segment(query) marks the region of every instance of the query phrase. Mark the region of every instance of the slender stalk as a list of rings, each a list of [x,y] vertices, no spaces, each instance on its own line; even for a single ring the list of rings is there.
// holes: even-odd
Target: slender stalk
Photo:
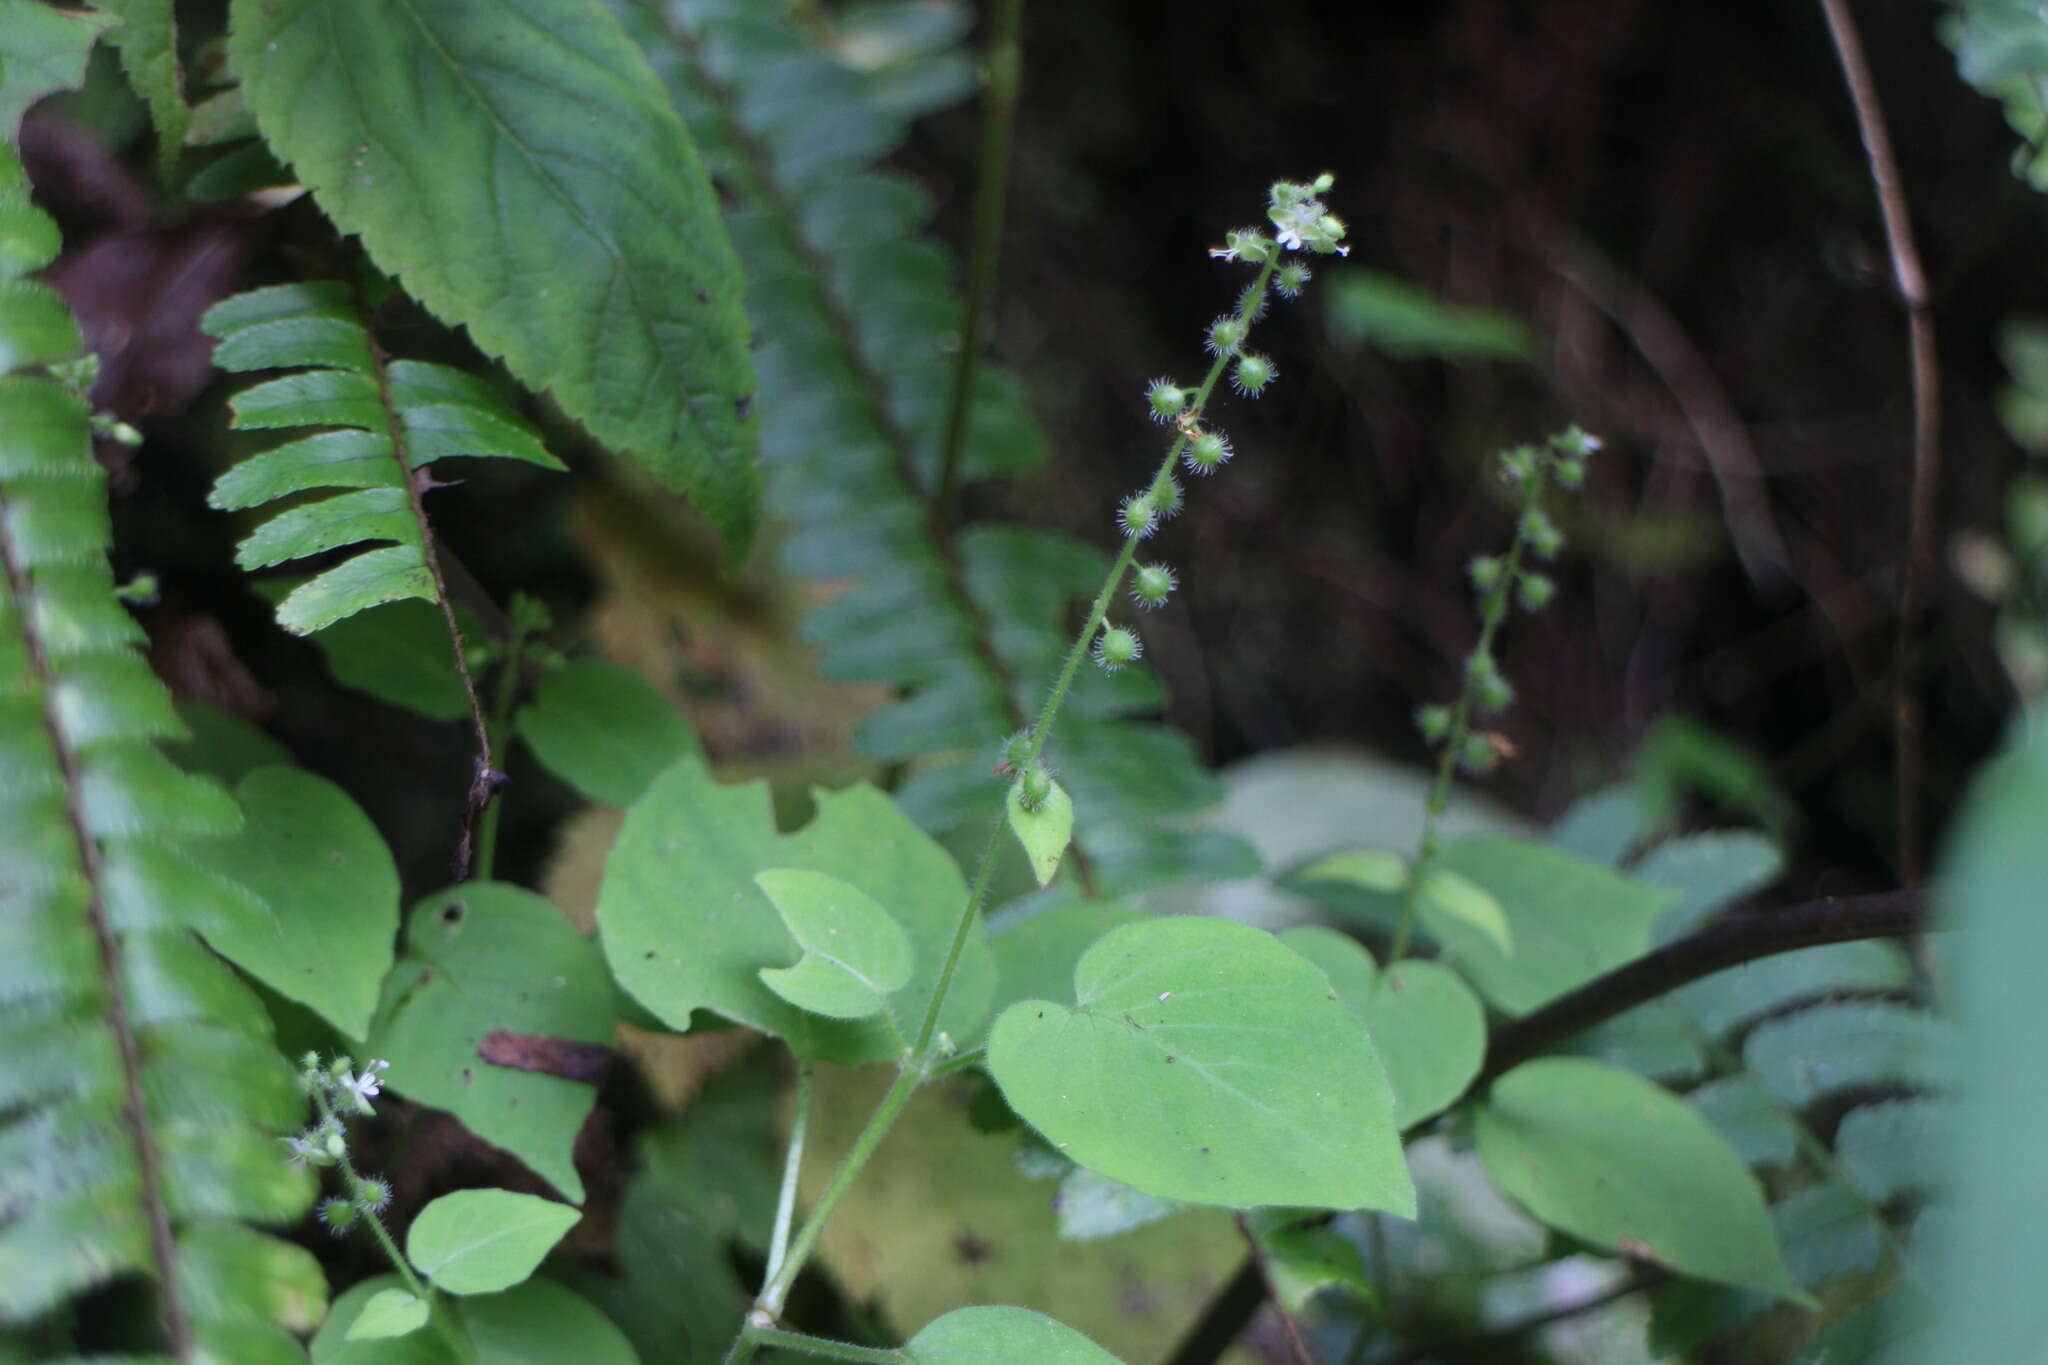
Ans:
[[[758,1300],[758,1308],[772,1317],[779,1315],[791,1286],[812,1252],[824,1226],[923,1079],[923,1073],[914,1067],[904,1066],[833,1175],[831,1181],[793,1239],[776,1274],[769,1279]]]
[[[1908,317],[1913,417],[1913,438],[1908,533],[1895,638],[1894,710],[1896,856],[1903,885],[1918,886],[1924,875],[1921,794],[1923,762],[1922,717],[1916,689],[1924,591],[1935,558],[1934,501],[1940,468],[1940,402],[1936,342],[1929,294],[1898,167],[1875,84],[1847,0],[1819,0],[1845,78],[1878,200],[1898,294]]]
[[[906,1365],[912,1358],[900,1350],[870,1347],[812,1336],[763,1325],[750,1325],[743,1335],[757,1346],[775,1346],[824,1359],[858,1362],[876,1362],[885,1365]]]
[[[973,387],[987,328],[986,314],[994,290],[1008,188],[1009,168],[1021,67],[1020,40],[1023,0],[999,0],[986,57],[986,90],[978,164],[974,238],[967,296],[934,501],[936,516],[950,521],[973,407]]]
[[[805,1142],[811,1093],[811,1071],[808,1065],[800,1064],[797,1077],[791,1130],[768,1255],[765,1278],[771,1282],[776,1278],[786,1257]]]
[[[502,664],[488,729],[493,743],[502,751],[510,724],[512,708],[517,696],[523,660],[524,633],[515,629]],[[504,804],[503,800],[492,800],[484,809],[478,830],[475,852],[469,881],[488,881],[493,876],[495,849]]]
[[[1477,680],[1468,667],[1456,702],[1426,803],[1423,828],[1418,843],[1418,854],[1403,895],[1402,915],[1390,948],[1389,964],[1404,958],[1410,945],[1423,874],[1440,849],[1438,821],[1447,808],[1455,771],[1470,731],[1471,712],[1477,695]],[[1505,558],[1497,585],[1483,600],[1481,634],[1470,658],[1492,658],[1494,643],[1513,596],[1527,539],[1522,519],[1518,516],[1516,533]],[[1532,490],[1522,507],[1524,512],[1538,505],[1539,494]]]
[[[1235,1218],[1241,1235],[1245,1238],[1269,1303],[1280,1324],[1295,1365],[1315,1365],[1314,1359],[1302,1337],[1298,1326],[1286,1307],[1274,1278],[1270,1259],[1263,1244],[1246,1216],[1241,1213]]]

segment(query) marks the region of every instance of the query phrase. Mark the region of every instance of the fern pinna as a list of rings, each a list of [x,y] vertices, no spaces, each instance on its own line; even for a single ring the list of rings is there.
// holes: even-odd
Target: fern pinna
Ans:
[[[670,90],[727,196],[729,225],[747,273],[769,498],[789,526],[780,559],[796,577],[852,584],[804,625],[827,678],[894,685],[900,699],[866,718],[855,740],[869,758],[917,764],[898,794],[902,808],[934,835],[976,837],[1000,812],[1004,787],[990,779],[990,735],[1022,728],[1035,713],[1071,639],[1069,609],[1100,586],[1108,558],[1067,536],[1014,524],[982,523],[956,530],[940,502],[950,394],[963,319],[946,253],[919,237],[932,209],[923,191],[873,164],[905,139],[910,118],[965,93],[958,27],[938,27],[879,67],[845,61],[745,0],[613,0]],[[1221,789],[1181,734],[1132,718],[1161,704],[1158,681],[1141,667],[1081,674],[1051,754],[1073,799],[1084,884],[1111,893],[1163,882],[1247,875],[1257,864],[1237,836],[1174,823],[1220,799]],[[957,474],[962,481],[1022,473],[1042,462],[1046,443],[1015,376],[986,364],[978,369]]]
[[[296,372],[245,389],[233,402],[235,427],[264,429],[312,426],[332,428],[279,445],[230,469],[217,482],[209,501],[221,510],[244,510],[313,490],[346,490],[289,507],[253,530],[238,547],[237,563],[253,570],[369,542],[391,542],[350,556],[295,588],[276,608],[279,623],[302,636],[379,603],[417,597],[447,606],[423,502],[432,462],[454,456],[497,456],[562,470],[531,429],[487,383],[448,366],[387,358],[370,335],[346,285],[318,282],[260,288],[225,301],[207,312],[203,326],[220,341],[213,355],[219,368],[236,371],[296,368]]]
[[[118,598],[106,555],[110,537],[104,473],[91,452],[91,416],[78,390],[81,340],[59,296],[23,275],[55,257],[56,227],[29,204],[18,159],[0,147],[0,221],[9,227],[0,263],[0,864],[0,1353],[11,1339],[48,1354],[138,1348],[182,1360],[256,1365],[305,1359],[291,1332],[307,1332],[324,1315],[325,1277],[309,1254],[248,1226],[289,1224],[304,1214],[314,1192],[308,1172],[285,1165],[277,1136],[300,1125],[305,1100],[273,1043],[270,1019],[257,996],[199,937],[264,912],[248,893],[203,869],[181,851],[190,841],[233,831],[241,813],[221,788],[175,769],[156,744],[184,734],[167,695],[137,649],[144,637]],[[155,1286],[160,1340],[94,1339],[98,1314],[64,1311],[79,1296],[135,1276]]]

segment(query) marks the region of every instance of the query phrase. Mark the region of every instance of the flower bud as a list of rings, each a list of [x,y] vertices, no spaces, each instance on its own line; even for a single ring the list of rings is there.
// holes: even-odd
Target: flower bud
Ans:
[[[1043,766],[1036,766],[1024,772],[1018,779],[1019,802],[1028,811],[1036,812],[1041,809],[1052,794],[1054,783],[1050,774]]]
[[[1150,609],[1163,604],[1177,587],[1177,578],[1167,565],[1154,563],[1140,566],[1134,572],[1131,593],[1133,599],[1141,609]]]
[[[1142,645],[1135,633],[1124,627],[1105,627],[1095,643],[1092,652],[1093,658],[1106,671],[1115,672],[1135,661],[1142,655]]]
[[[1441,744],[1448,735],[1452,721],[1451,709],[1445,706],[1432,704],[1420,707],[1414,715],[1417,728],[1426,742],[1433,746]]]
[[[1514,695],[1511,685],[1497,672],[1475,681],[1475,700],[1482,709],[1490,712],[1502,710],[1512,702]]]
[[[1159,519],[1163,521],[1173,518],[1182,510],[1184,504],[1181,486],[1168,470],[1162,470],[1157,477],[1146,495],[1151,502]]]
[[[1235,362],[1232,372],[1232,386],[1239,394],[1249,397],[1257,397],[1277,375],[1277,371],[1270,359],[1259,354],[1247,353],[1239,356]]]
[[[1578,425],[1574,425],[1553,439],[1553,446],[1561,458],[1581,461],[1603,449],[1603,443],[1599,438],[1584,431]]]
[[[1151,381],[1146,390],[1146,400],[1154,420],[1162,423],[1170,421],[1184,409],[1189,397],[1188,391],[1164,378],[1159,378]]]
[[[1555,583],[1546,575],[1535,573],[1524,574],[1519,583],[1519,599],[1524,609],[1532,612],[1539,611],[1553,599],[1555,592]]]
[[[1233,451],[1227,437],[1219,431],[1205,430],[1193,437],[1183,450],[1183,463],[1191,474],[1206,475],[1214,472],[1231,458]]]
[[[1230,354],[1236,352],[1246,339],[1248,329],[1242,320],[1233,315],[1216,319],[1209,327],[1205,342],[1205,349],[1212,355]]]
[[[1129,495],[1120,505],[1118,512],[1118,525],[1127,538],[1141,539],[1150,535],[1158,524],[1158,512],[1149,492]]]
[[[329,1131],[322,1142],[322,1149],[327,1157],[337,1162],[347,1154],[346,1140],[341,1133]]]

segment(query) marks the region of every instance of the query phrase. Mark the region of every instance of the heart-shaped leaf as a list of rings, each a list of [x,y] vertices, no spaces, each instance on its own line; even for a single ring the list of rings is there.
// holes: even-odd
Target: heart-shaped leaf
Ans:
[[[499,1189],[462,1190],[433,1200],[416,1217],[407,1236],[407,1259],[441,1291],[461,1295],[495,1293],[527,1280],[553,1246],[581,1216],[578,1209],[537,1197]]]
[[[954,1310],[928,1324],[905,1346],[903,1354],[916,1365],[1118,1365],[1116,1358],[1079,1332],[1044,1315],[1018,1307],[978,1306]]]
[[[1318,969],[1265,932],[1227,920],[1183,917],[1147,921],[1111,931],[1083,956],[1075,969],[1076,1004],[1028,1000],[1006,1009],[991,1032],[988,1063],[1012,1106],[1071,1159],[1151,1195],[1242,1208],[1265,1204],[1386,1209],[1412,1217],[1415,1198],[1394,1124],[1392,1092],[1368,1039]]]
[[[1321,926],[1306,926],[1282,932],[1281,941],[1322,969],[1344,1003],[1362,1021],[1385,1069],[1394,1095],[1395,1122],[1402,1130],[1435,1114],[1462,1096],[1485,1058],[1485,1013],[1476,996],[1452,970],[1434,962],[1407,959],[1381,971],[1367,949],[1348,936]]]
[[[518,715],[518,731],[545,767],[594,800],[625,806],[638,798],[656,775],[683,754],[698,751],[696,735],[675,707],[638,674],[599,660],[575,660],[549,672],[541,681],[535,701]]]
[[[1542,1058],[1519,1066],[1497,1081],[1476,1115],[1478,1151],[1494,1180],[1539,1220],[1590,1243],[1663,1264],[1684,1275],[1756,1289],[1800,1303],[1810,1303],[1785,1268],[1761,1190],[1740,1156],[1692,1107],[1652,1082],[1605,1064],[1577,1058]]]
[[[856,887],[827,874],[801,869],[774,869],[759,873],[753,879],[774,905],[805,954],[793,967],[761,968],[760,977],[779,996],[802,1009],[836,1019],[870,1018],[887,1010],[888,997],[908,983],[913,965],[913,952],[907,937],[888,911]]]

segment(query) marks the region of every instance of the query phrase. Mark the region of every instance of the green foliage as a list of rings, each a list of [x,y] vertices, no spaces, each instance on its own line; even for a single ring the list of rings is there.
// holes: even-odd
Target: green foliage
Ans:
[[[1435,962],[1402,960],[1382,971],[1368,952],[1353,939],[1322,926],[1307,926],[1283,932],[1280,940],[1318,966],[1330,980],[1340,998],[1364,1026],[1385,1068],[1394,1097],[1394,1124],[1403,1131],[1445,1109],[1463,1095],[1480,1068],[1485,1053],[1485,1019],[1482,1004],[1454,971]]]
[[[685,1031],[699,1009],[781,1036],[798,1055],[842,1063],[895,1059],[903,1048],[886,1023],[824,1020],[792,1005],[761,980],[762,970],[788,968],[805,950],[754,878],[759,871],[804,868],[852,885],[889,913],[908,937],[914,968],[909,984],[893,997],[894,1013],[907,1021],[921,1018],[931,999],[968,891],[953,860],[872,787],[817,793],[817,816],[789,836],[777,833],[764,786],[720,787],[694,757],[686,757],[662,774],[633,806],[609,856],[597,913],[605,954],[621,987],[670,1027]],[[964,1044],[984,1021],[996,976],[985,938],[977,924],[971,928],[960,975],[949,994],[939,1027]]]
[[[296,634],[308,634],[379,603],[409,598],[440,600],[422,501],[430,464],[452,456],[495,456],[560,469],[532,431],[487,385],[452,367],[387,359],[374,342],[347,287],[336,282],[266,287],[237,297],[209,309],[204,325],[219,341],[213,356],[218,367],[237,371],[306,367],[239,392],[234,401],[236,426],[257,429],[305,426],[332,428],[273,448],[225,472],[209,500],[223,511],[252,508],[313,489],[348,489],[317,501],[299,501],[252,530],[237,549],[237,564],[253,570],[366,542],[393,542],[343,560],[292,591],[277,607],[277,621]]]
[[[584,1298],[546,1279],[530,1279],[503,1293],[456,1299],[437,1307],[451,1326],[451,1332],[419,1331],[403,1337],[350,1339],[354,1324],[374,1297],[399,1285],[394,1277],[382,1276],[359,1283],[337,1299],[333,1311],[310,1343],[313,1365],[466,1365],[483,1361],[493,1365],[559,1365],[566,1360],[582,1365],[639,1365],[640,1359],[619,1329]],[[466,1341],[468,1354],[458,1354],[448,1336]]]
[[[1956,1060],[1962,1112],[1939,1163],[1955,1190],[1955,1211],[1931,1240],[1930,1298],[1917,1309],[1925,1343],[1901,1357],[1914,1365],[1952,1359],[2025,1359],[2048,1334],[2048,1306],[2028,1268],[2042,1218],[2048,1216],[2048,1173],[2040,1158],[2040,1136],[2048,1122],[2048,1056],[2039,1045],[2048,1005],[2040,986],[2040,964],[2048,958],[2048,922],[2039,914],[2040,890],[2048,876],[2048,842],[2041,838],[2041,812],[2048,807],[2048,731],[2037,725],[1976,780],[1939,873],[1956,945],[1950,959],[1958,1020],[1969,1042]]]
[[[1173,917],[1112,930],[1083,955],[1074,973],[1074,1005],[1031,999],[1010,1006],[997,1021],[989,1043],[989,1066],[1013,1108],[1072,1159],[1141,1191],[1183,1201],[1241,1207],[1270,1204],[1386,1209],[1412,1217],[1413,1195],[1394,1126],[1392,1093],[1370,1045],[1316,968],[1261,931],[1219,920]]]
[[[727,219],[747,273],[761,387],[762,450],[772,504],[792,528],[779,556],[798,577],[854,582],[805,624],[825,678],[896,686],[904,697],[866,720],[855,742],[878,761],[921,760],[898,799],[930,833],[975,837],[1001,814],[1004,788],[988,779],[990,737],[1020,729],[1034,712],[1069,643],[1067,604],[1096,590],[1107,562],[1098,551],[1036,528],[986,523],[953,533],[936,503],[960,313],[945,255],[917,235],[932,211],[924,192],[873,163],[903,140],[908,117],[927,106],[901,93],[958,94],[947,49],[919,49],[892,69],[860,71],[744,0],[619,0],[618,9],[672,93],[732,203]],[[1245,875],[1255,864],[1235,837],[1176,826],[1172,818],[1214,804],[1220,792],[1183,737],[1123,718],[1159,705],[1159,685],[1141,668],[1083,678],[1053,753],[1095,889],[1108,894],[1162,881]],[[1045,443],[1013,375],[980,365],[958,473],[963,480],[1022,472],[1040,461]]]
[[[84,80],[87,58],[102,29],[113,21],[109,15],[57,9],[34,0],[0,0],[0,141],[11,146],[24,113],[35,101],[54,91],[76,88]],[[45,261],[8,268],[12,274],[39,268]],[[18,164],[6,173],[11,184],[21,176]],[[11,149],[0,160],[15,160]]]
[[[1333,273],[1329,321],[1332,336],[1341,341],[1374,346],[1398,358],[1435,357],[1457,360],[1529,360],[1533,346],[1527,328],[1511,317],[1489,310],[1448,304],[1401,277],[1353,268]]]
[[[1759,1185],[1734,1152],[1693,1110],[1661,1088],[1623,1071],[1580,1059],[1550,1058],[1525,1063],[1496,1082],[1475,1115],[1479,1150],[1493,1179],[1543,1222],[1601,1247],[1633,1254],[1693,1276],[1757,1288],[1795,1300],[1803,1297],[1782,1264]]]
[[[428,1204],[413,1221],[406,1240],[406,1257],[435,1288],[456,1295],[492,1294],[525,1281],[580,1216],[577,1210],[548,1200],[503,1190],[466,1190],[443,1196]]]
[[[253,769],[236,784],[235,795],[246,816],[236,835],[203,848],[199,856],[207,866],[255,894],[261,913],[209,932],[211,946],[267,986],[311,1008],[352,1041],[366,1037],[381,985],[392,964],[392,946],[399,920],[400,880],[387,847],[362,811],[337,786],[297,768],[276,766]]]
[[[101,0],[98,8],[120,20],[107,33],[108,42],[119,50],[129,81],[146,102],[158,135],[158,164],[167,177],[175,168],[193,118],[184,96],[173,0]]]
[[[793,967],[761,969],[760,978],[779,996],[802,1009],[835,1019],[863,1019],[890,1012],[889,999],[909,982],[914,958],[909,941],[888,911],[851,884],[820,873],[796,869],[776,869],[758,873],[753,880],[772,902],[804,954]]]
[[[518,712],[517,731],[544,766],[593,800],[628,806],[640,797],[655,776],[684,755],[698,753],[697,739],[673,706],[635,673],[597,660],[574,660],[549,671],[541,681],[536,698]]]
[[[246,932],[253,909],[247,894],[203,869],[184,850],[235,829],[241,813],[218,785],[175,769],[156,746],[183,733],[168,697],[137,650],[144,637],[116,596],[109,566],[105,478],[91,451],[88,408],[63,382],[24,368],[73,360],[81,347],[59,300],[40,283],[0,281],[0,334],[12,338],[0,391],[0,865],[4,898],[6,1046],[0,1056],[0,1326],[19,1327],[63,1311],[67,1300],[119,1278],[142,1277],[154,1286],[160,1309],[142,1324],[172,1355],[269,1362],[297,1355],[288,1333],[311,1328],[326,1294],[323,1275],[305,1251],[244,1226],[289,1223],[305,1211],[313,1189],[304,1172],[284,1165],[274,1135],[298,1126],[303,1104],[259,1000],[196,936]],[[0,184],[19,185],[19,163],[0,145]],[[9,40],[35,39],[38,21],[24,21]],[[43,263],[14,256],[16,270]]]
[[[360,236],[376,264],[443,320],[462,327],[525,384],[548,393],[602,442],[644,464],[672,489],[687,493],[723,531],[736,558],[750,546],[758,519],[755,396],[739,270],[691,138],[617,24],[595,0],[442,0],[420,8],[379,0],[235,0],[230,57],[267,144],[285,159],[341,230]]]
[[[1083,1335],[1043,1315],[1019,1308],[971,1307],[946,1314],[924,1328],[904,1347],[904,1354],[916,1365],[979,1365],[999,1361],[1023,1365],[1116,1365],[1115,1358]]]
[[[614,991],[595,946],[576,933],[552,906],[518,887],[471,882],[429,898],[412,910],[404,954],[386,980],[367,1051],[392,1061],[386,1080],[392,1089],[424,1104],[448,1110],[480,1137],[517,1157],[574,1202],[582,1203],[585,1188],[572,1160],[574,1141],[595,1101],[592,1083],[490,1063],[479,1053],[486,1037],[495,1032],[591,1045],[610,1044],[616,1015]]]

